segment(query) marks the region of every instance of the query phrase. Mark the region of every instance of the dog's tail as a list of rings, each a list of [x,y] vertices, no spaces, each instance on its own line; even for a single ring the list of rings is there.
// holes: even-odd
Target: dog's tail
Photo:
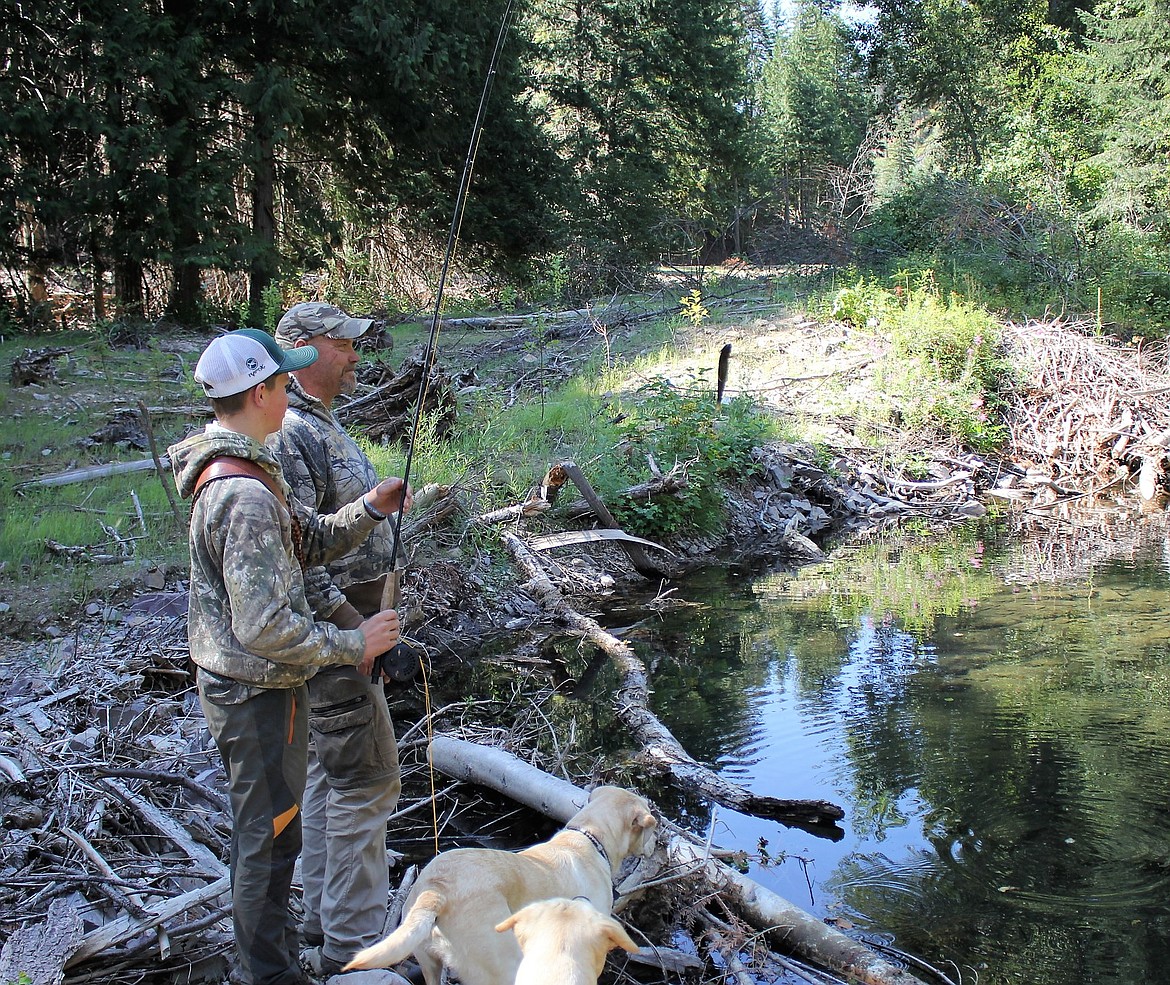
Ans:
[[[343,968],[343,972],[352,970],[389,967],[403,960],[416,951],[429,936],[444,905],[445,899],[441,893],[433,890],[426,890],[419,895],[397,929],[382,941],[362,950]]]

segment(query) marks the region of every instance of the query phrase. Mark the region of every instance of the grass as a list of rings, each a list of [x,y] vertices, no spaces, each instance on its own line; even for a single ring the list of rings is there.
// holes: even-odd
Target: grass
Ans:
[[[56,333],[35,338],[8,338],[0,347],[0,363],[9,366],[27,350],[61,348],[67,351],[51,363],[51,374],[33,385],[0,387],[0,410],[7,422],[0,440],[0,457],[6,466],[0,473],[0,591],[12,607],[11,615],[19,624],[64,604],[84,602],[131,575],[156,565],[179,571],[186,567],[186,530],[175,521],[162,482],[153,470],[58,486],[36,485],[36,478],[110,462],[149,458],[150,451],[90,441],[98,429],[114,420],[138,421],[138,400],[147,404],[160,452],[194,425],[205,402],[189,374],[205,339],[194,337],[165,339],[147,338],[130,345],[101,328],[87,332]],[[78,549],[103,563],[53,554],[49,543]],[[184,407],[184,413],[163,412]]]
[[[655,298],[623,299],[629,310],[665,312],[654,319],[632,318],[615,327],[567,338],[536,328],[517,351],[515,329],[503,333],[445,326],[439,336],[439,364],[453,373],[474,366],[478,383],[460,396],[456,428],[440,438],[425,417],[415,441],[410,481],[417,488],[432,481],[460,487],[476,512],[519,502],[552,464],[569,458],[577,462],[629,532],[658,539],[717,531],[722,519],[722,489],[751,477],[753,445],[770,440],[816,440],[805,407],[774,403],[787,377],[817,378],[819,356],[806,363],[786,346],[845,337],[845,348],[875,347],[889,394],[877,394],[858,374],[829,372],[815,392],[815,409],[825,413],[889,414],[899,402],[908,414],[925,378],[937,404],[926,416],[935,427],[964,428],[976,415],[970,401],[989,384],[982,374],[994,352],[990,328],[972,311],[925,296],[908,304],[892,290],[862,283],[852,293],[855,312],[881,305],[879,320],[849,332],[831,321],[810,334],[790,327],[809,323],[780,306],[826,280],[768,276],[754,281],[700,273],[678,278]],[[30,614],[107,595],[145,568],[160,566],[182,573],[187,564],[185,519],[175,522],[161,480],[151,470],[54,488],[25,484],[40,476],[90,464],[148,458],[148,451],[108,444],[80,445],[116,413],[136,414],[139,399],[149,405],[159,451],[206,421],[206,403],[190,373],[210,333],[148,334],[102,325],[90,331],[8,339],[0,343],[0,366],[8,366],[28,347],[59,346],[69,350],[55,362],[56,378],[35,386],[0,386],[0,411],[7,419],[0,446],[0,599],[13,605],[6,626],[34,624]],[[685,495],[665,502],[624,504],[611,493],[652,478],[651,460],[663,471],[685,466],[690,482]],[[427,324],[393,326],[393,350],[370,356],[394,367],[427,342]],[[47,541],[95,554],[116,554],[121,542],[133,544],[133,557],[123,563],[97,564],[50,554]],[[713,402],[715,367],[722,344],[734,342],[733,385],[720,409]],[[401,474],[405,456],[400,446],[365,445],[380,474]],[[948,385],[961,412],[949,426],[936,406]]]

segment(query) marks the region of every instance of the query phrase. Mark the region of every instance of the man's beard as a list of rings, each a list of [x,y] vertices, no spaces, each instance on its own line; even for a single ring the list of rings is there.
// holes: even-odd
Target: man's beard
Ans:
[[[356,373],[351,370],[342,374],[339,384],[339,393],[348,395],[354,393],[357,387]]]

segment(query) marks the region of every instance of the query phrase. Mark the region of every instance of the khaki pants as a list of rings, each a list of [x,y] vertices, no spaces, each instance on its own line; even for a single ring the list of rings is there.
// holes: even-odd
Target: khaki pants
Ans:
[[[389,876],[386,855],[387,819],[395,809],[401,788],[396,741],[382,684],[373,684],[351,667],[323,667],[308,683],[310,697],[308,771],[304,810],[304,847],[302,866],[305,911],[303,934],[310,941],[324,939],[322,954],[342,962],[382,938],[389,893]]]

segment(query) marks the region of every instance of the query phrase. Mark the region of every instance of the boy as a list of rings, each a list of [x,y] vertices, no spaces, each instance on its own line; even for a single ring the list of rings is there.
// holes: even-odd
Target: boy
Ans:
[[[204,431],[168,448],[180,495],[193,498],[189,539],[191,559],[188,635],[202,709],[224,762],[233,814],[231,861],[233,920],[242,980],[249,985],[303,985],[306,979],[297,962],[297,938],[288,907],[293,868],[301,847],[300,809],[306,777],[308,699],[306,681],[320,665],[350,664],[369,675],[375,656],[395,646],[400,635],[396,612],[379,612],[348,631],[314,620],[304,589],[303,565],[319,565],[358,544],[386,516],[412,500],[400,479],[388,478],[330,516],[319,516],[291,500],[277,460],[264,441],[280,428],[287,404],[288,372],[309,366],[318,356],[312,347],[284,351],[267,333],[245,328],[214,339],[199,360],[194,375],[209,396],[216,419]]]

